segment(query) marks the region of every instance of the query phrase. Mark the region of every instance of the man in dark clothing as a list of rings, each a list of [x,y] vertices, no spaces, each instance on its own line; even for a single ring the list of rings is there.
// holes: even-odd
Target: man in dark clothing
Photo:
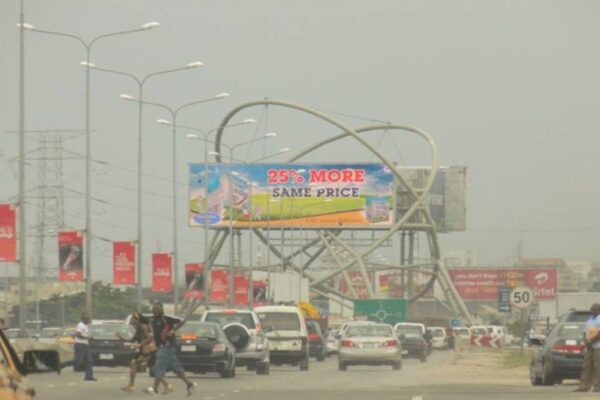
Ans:
[[[177,358],[175,350],[175,332],[185,323],[164,315],[162,304],[156,302],[153,307],[153,312],[152,327],[154,340],[157,346],[156,359],[154,370],[155,377],[153,387],[147,388],[146,393],[153,395],[158,394],[158,387],[161,381],[164,381],[164,377],[167,371],[172,371],[181,379],[186,383],[187,395],[190,396],[193,392],[197,384],[190,381],[185,375],[184,371]]]

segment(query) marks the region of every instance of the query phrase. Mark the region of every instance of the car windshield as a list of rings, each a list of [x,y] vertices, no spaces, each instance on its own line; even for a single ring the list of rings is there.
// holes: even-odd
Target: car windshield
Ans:
[[[411,336],[422,336],[422,331],[421,327],[412,325],[400,325],[396,327],[396,333],[400,335]]]
[[[432,336],[435,337],[443,337],[444,335],[444,331],[441,329],[431,329],[430,331]]]
[[[132,336],[132,331],[129,325],[123,324],[100,324],[96,325],[92,324],[89,328],[89,333],[92,338],[95,339],[105,340],[118,339],[121,337],[127,340]]]
[[[385,325],[371,325],[369,326],[358,326],[348,327],[346,335],[348,337],[375,336],[380,337],[382,336],[387,337],[392,336],[392,332],[390,327]]]
[[[561,326],[558,332],[558,337],[562,339],[580,339],[582,338],[585,326],[584,324],[566,324]]]
[[[300,329],[300,321],[298,316],[296,313],[284,312],[266,312],[258,314],[258,316],[262,324],[265,329],[271,329],[275,331],[284,331],[286,330],[295,331]]]
[[[219,337],[217,329],[214,325],[208,324],[187,322],[180,330],[180,336],[190,335],[194,335],[200,338],[215,338]]]
[[[314,322],[311,322],[307,323],[307,330],[309,334],[316,334],[321,335],[321,331],[320,331],[318,323]]]
[[[54,328],[52,329],[43,329],[40,336],[42,338],[54,338],[58,336],[62,333],[62,330],[59,328]]]
[[[232,323],[238,323],[243,325],[249,329],[256,329],[251,313],[247,312],[211,312],[207,313],[205,320],[207,322],[213,322],[217,323],[222,327]]]

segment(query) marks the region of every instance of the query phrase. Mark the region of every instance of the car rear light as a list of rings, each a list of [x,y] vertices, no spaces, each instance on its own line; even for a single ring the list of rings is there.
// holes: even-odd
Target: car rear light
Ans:
[[[390,340],[387,340],[383,342],[382,346],[385,347],[396,347],[398,345],[398,341],[394,339]]]
[[[321,338],[320,337],[318,334],[309,334],[308,336],[308,340],[311,342],[319,342]]]
[[[213,345],[213,352],[222,352],[226,350],[226,348],[225,344],[220,343]]]
[[[257,332],[262,332],[262,327],[260,323],[256,323],[255,328]]]
[[[185,333],[180,335],[181,340],[193,340],[197,339],[197,335],[188,333]]]
[[[357,347],[356,343],[351,340],[347,339],[343,339],[341,342],[341,346],[344,347]]]
[[[578,345],[569,345],[557,344],[552,347],[552,351],[555,353],[568,353],[579,354],[583,352],[583,347]]]

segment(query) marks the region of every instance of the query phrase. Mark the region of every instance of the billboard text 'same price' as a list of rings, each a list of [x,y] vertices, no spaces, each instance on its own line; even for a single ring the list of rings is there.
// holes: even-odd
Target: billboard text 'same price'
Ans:
[[[519,309],[523,309],[528,307],[532,304],[534,297],[533,290],[527,287],[520,287],[513,289],[510,295],[510,299],[512,306]]]

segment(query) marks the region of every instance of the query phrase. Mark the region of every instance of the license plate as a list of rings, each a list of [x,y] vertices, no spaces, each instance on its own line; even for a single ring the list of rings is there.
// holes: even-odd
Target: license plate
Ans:
[[[110,353],[103,353],[99,354],[99,359],[102,360],[112,360],[114,359],[114,355]]]
[[[402,350],[402,355],[404,355],[408,354],[408,350]]]
[[[375,348],[376,343],[363,343],[362,347],[365,348]]]
[[[184,352],[195,352],[196,350],[196,346],[194,345],[182,345],[181,347],[181,351]]]

